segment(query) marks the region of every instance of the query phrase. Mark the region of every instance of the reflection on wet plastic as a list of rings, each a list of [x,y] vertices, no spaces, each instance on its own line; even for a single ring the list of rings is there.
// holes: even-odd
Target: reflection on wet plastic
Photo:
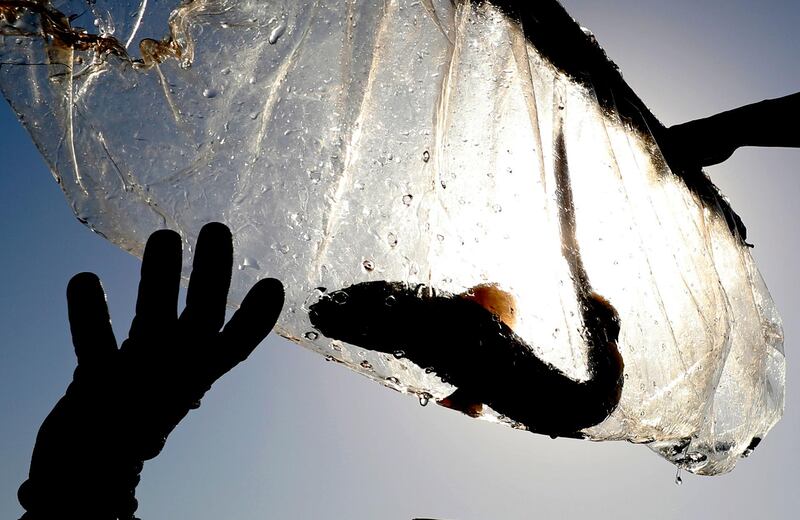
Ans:
[[[234,305],[258,277],[282,278],[287,289],[286,310],[277,329],[282,335],[387,386],[482,418],[549,434],[643,443],[682,468],[705,475],[730,471],[739,456],[750,452],[782,415],[784,379],[781,321],[745,244],[743,224],[701,171],[686,171],[657,144],[664,128],[630,89],[596,43],[554,2],[435,0],[283,2],[204,0],[173,2],[106,1],[0,2],[0,86],[49,164],[79,219],[125,249],[139,255],[149,233],[164,226],[179,230],[190,244],[205,221],[222,220],[234,231],[238,267],[231,298]],[[344,329],[318,311],[336,304],[349,311],[379,309],[392,319],[361,337],[357,312]],[[586,413],[563,409],[576,394],[600,380]],[[353,295],[358,287],[393,288],[382,303]],[[593,362],[593,346],[607,345],[604,368]],[[436,330],[431,307],[441,306],[443,330]]]

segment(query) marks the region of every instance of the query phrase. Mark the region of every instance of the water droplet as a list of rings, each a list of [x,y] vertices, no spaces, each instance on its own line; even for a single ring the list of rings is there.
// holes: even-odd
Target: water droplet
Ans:
[[[423,160],[425,163],[429,162],[430,158],[430,154],[427,150],[423,152],[423,157],[422,155]]]
[[[207,88],[203,90],[202,95],[206,98],[210,99],[215,98],[218,94],[219,93],[215,90],[210,88]]]
[[[375,268],[374,263],[370,260],[363,260],[362,265],[363,269],[368,272],[372,272]]]
[[[304,334],[305,338],[310,340],[313,341],[317,339],[318,339],[319,335],[317,332],[313,331],[309,331]]]
[[[335,360],[335,358],[331,355],[327,355],[326,354],[325,359],[327,362],[331,362]]]
[[[386,378],[386,381],[394,385],[399,385],[400,382],[398,378],[391,376]]]
[[[282,21],[271,31],[268,39],[269,43],[274,45],[280,38],[284,33],[287,27],[286,26],[286,22]]]
[[[432,397],[430,393],[425,392],[421,392],[423,393],[418,394],[419,402],[420,406],[427,406],[427,405]]]
[[[405,352],[402,350],[397,350],[393,352],[393,356],[397,359],[400,359],[404,357],[405,356]]]
[[[688,454],[687,457],[691,462],[696,463],[702,462],[706,460],[708,458],[705,454],[697,452],[693,452]]]
[[[425,368],[425,374],[430,374],[434,372],[434,371],[433,367],[429,367]]]
[[[389,233],[387,236],[387,242],[390,247],[394,247],[397,245],[398,241],[397,236],[393,233]]]
[[[373,368],[370,362],[366,360],[363,360],[360,364],[361,367],[367,370],[372,370],[372,368]]]
[[[385,299],[385,305],[388,306],[392,306],[396,304],[397,302],[396,296],[390,295]]]
[[[413,201],[413,195],[409,194],[405,194],[402,199],[403,203],[407,206],[410,206],[412,201]]]
[[[683,481],[681,475],[682,469],[679,467],[677,470],[675,478],[675,484],[679,486],[682,485]]]

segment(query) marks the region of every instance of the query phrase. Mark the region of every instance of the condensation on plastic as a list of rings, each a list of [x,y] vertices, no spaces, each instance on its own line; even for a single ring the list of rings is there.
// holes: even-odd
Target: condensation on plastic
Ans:
[[[579,308],[559,234],[554,138],[562,131],[568,160],[580,254],[595,291],[612,303],[621,318],[619,345],[626,367],[620,404],[604,422],[583,431],[589,439],[641,442],[691,472],[711,475],[729,471],[755,438],[761,439],[783,414],[784,380],[781,321],[743,240],[669,169],[652,137],[631,127],[614,111],[602,107],[592,89],[556,69],[525,37],[519,25],[489,3],[441,0],[255,1],[198,0],[168,7],[161,2],[31,2],[37,8],[0,8],[0,87],[41,150],[79,219],[121,247],[139,256],[149,233],[164,226],[180,231],[186,242],[185,274],[189,272],[190,247],[203,223],[223,220],[233,231],[237,257],[230,304],[236,305],[256,279],[270,275],[284,281],[287,303],[277,333],[394,389],[440,399],[455,388],[408,361],[328,339],[313,329],[307,311],[323,292],[374,279],[424,284],[456,295],[485,282],[497,285],[517,300],[516,332],[538,356],[576,380],[589,378]],[[102,37],[93,45],[53,45],[41,11],[85,14],[71,21]],[[107,45],[112,40],[145,63],[133,61]],[[504,422],[489,410],[486,419]]]

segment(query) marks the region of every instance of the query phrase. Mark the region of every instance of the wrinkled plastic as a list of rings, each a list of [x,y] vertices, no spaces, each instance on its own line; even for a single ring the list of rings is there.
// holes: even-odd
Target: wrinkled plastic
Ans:
[[[724,473],[770,430],[783,413],[784,366],[781,321],[743,240],[718,202],[698,194],[687,179],[671,170],[651,133],[632,123],[594,90],[592,77],[576,77],[555,66],[515,21],[491,3],[441,0],[255,1],[198,0],[181,3],[97,2],[0,2],[0,87],[41,150],[79,219],[121,247],[139,256],[150,232],[167,226],[182,233],[188,251],[205,221],[223,221],[234,231],[237,272],[230,299],[236,305],[256,279],[270,275],[284,281],[287,305],[276,330],[285,337],[395,389],[441,401],[456,388],[403,357],[379,353],[324,337],[309,321],[308,310],[324,293],[366,281],[387,280],[458,295],[482,284],[500,288],[514,300],[513,331],[542,359],[574,380],[588,380],[586,336],[571,262],[578,254],[593,290],[617,309],[621,327],[618,344],[625,366],[621,399],[609,418],[581,432],[590,439],[643,442],[674,463],[699,475]],[[558,164],[568,164],[576,243],[565,249],[563,196]],[[483,418],[514,424],[487,408]],[[717,194],[704,176],[699,182]]]

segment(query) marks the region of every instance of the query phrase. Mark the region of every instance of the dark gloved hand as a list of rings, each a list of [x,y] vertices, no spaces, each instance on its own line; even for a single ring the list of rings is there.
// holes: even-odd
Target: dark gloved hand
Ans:
[[[674,157],[684,166],[699,168],[719,164],[729,159],[742,144],[734,140],[732,136],[716,127],[716,122],[702,119],[673,126],[667,129],[668,142],[667,148],[675,153]]]
[[[800,132],[795,131],[795,123],[800,113],[800,92],[781,98],[766,100],[741,107],[708,117],[673,126],[667,129],[660,143],[666,154],[683,167],[697,168],[718,164],[728,159],[738,148],[747,146],[768,147],[800,147]]]
[[[189,410],[198,407],[204,394],[218,378],[245,359],[273,328],[283,304],[283,289],[279,280],[263,279],[253,287],[227,325],[223,328],[233,260],[232,237],[226,225],[214,223],[204,226],[199,236],[184,311],[178,317],[177,308],[181,270],[181,237],[168,229],[156,232],[149,238],[144,254],[136,312],[128,338],[117,349],[100,280],[92,273],[79,273],[69,283],[67,293],[70,326],[78,363],[71,385],[41,426],[33,453],[29,477],[19,490],[20,503],[28,511],[23,518],[132,519],[137,506],[134,494],[143,462],[158,455],[167,437]]]

